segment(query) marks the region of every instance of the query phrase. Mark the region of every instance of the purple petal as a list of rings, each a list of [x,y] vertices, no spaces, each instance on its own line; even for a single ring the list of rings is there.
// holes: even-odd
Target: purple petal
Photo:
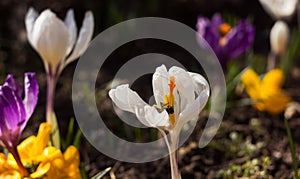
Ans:
[[[19,127],[25,123],[26,123],[26,119],[24,106],[22,101],[20,97],[18,97],[14,91],[9,87],[7,86],[3,86],[1,89],[2,93],[1,97],[4,102],[3,105],[3,111],[5,119],[6,124],[8,129],[12,130],[13,133],[19,129]]]
[[[229,60],[236,57],[244,52],[249,49],[252,44],[254,39],[255,31],[254,27],[244,20],[245,21],[242,21],[236,26],[232,29],[226,37],[227,39],[227,43],[224,47],[224,52],[227,52],[227,59]]]
[[[210,30],[218,39],[220,38],[219,27],[219,26],[223,24],[223,21],[221,15],[218,13],[214,14],[214,15],[211,20]]]
[[[197,30],[198,42],[201,46],[202,41],[203,40],[198,37],[200,36],[206,40],[216,54],[218,54],[220,51],[219,42],[220,34],[217,32],[219,23],[223,22],[222,21],[219,17],[218,15],[215,15],[213,19],[215,20],[212,22],[210,22],[207,18],[203,17],[199,17],[197,23]]]
[[[38,99],[38,93],[39,91],[38,84],[35,77],[35,73],[25,73],[24,84],[25,97],[23,100],[24,105],[26,113],[26,120],[28,120],[31,116],[36,106]]]
[[[7,130],[7,126],[4,114],[4,105],[8,104],[6,103],[8,102],[4,101],[2,95],[3,97],[2,88],[1,90],[2,86],[0,89],[0,136],[2,136]]]
[[[9,74],[10,75],[6,75],[8,76],[6,77],[4,85],[6,85],[12,89],[17,95],[18,96],[21,98],[22,96],[22,89],[20,85],[18,83],[13,77],[13,76]]]

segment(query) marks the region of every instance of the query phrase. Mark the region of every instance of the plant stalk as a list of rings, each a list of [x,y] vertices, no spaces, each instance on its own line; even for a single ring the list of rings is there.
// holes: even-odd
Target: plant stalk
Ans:
[[[295,178],[295,179],[299,179],[298,170],[298,162],[296,157],[295,148],[294,146],[292,137],[290,129],[288,122],[288,119],[286,118],[284,119],[286,131],[288,136],[289,144],[290,149],[292,158],[292,162]]]
[[[171,178],[174,179],[181,179],[181,176],[178,167],[178,152],[177,147],[178,149],[178,144],[179,136],[175,135],[173,135],[169,133],[169,135],[166,135],[165,131],[164,131],[160,129],[159,130],[162,134],[164,137],[166,144],[168,148],[170,160],[171,174]]]
[[[51,124],[52,126],[51,138],[54,146],[59,149],[60,149],[60,134],[56,116],[54,110],[54,103],[55,91],[57,80],[58,79],[54,76],[48,74],[47,77],[47,94],[46,113],[46,118],[47,122]]]
[[[8,148],[8,150],[13,156],[19,168],[19,170],[22,176],[25,177],[29,175],[28,172],[22,163],[18,152],[16,147],[11,147],[13,148]]]

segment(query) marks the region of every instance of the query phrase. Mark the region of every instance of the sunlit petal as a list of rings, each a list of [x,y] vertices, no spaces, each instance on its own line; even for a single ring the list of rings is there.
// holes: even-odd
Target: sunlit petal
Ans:
[[[32,42],[33,30],[34,24],[38,16],[38,13],[33,9],[35,8],[30,7],[25,17],[25,23],[27,34],[28,41],[34,46],[35,49],[35,47]]]
[[[169,118],[168,114],[165,110],[160,113],[159,113],[155,107],[147,106],[146,105],[144,109],[145,111],[145,118],[146,120],[149,124],[149,126],[154,127],[165,127],[170,126]]]
[[[67,59],[65,63],[66,63],[66,65],[73,61],[81,55],[87,48],[91,39],[93,34],[94,24],[94,18],[92,12],[88,11],[89,12],[86,12],[82,27],[81,27],[78,39],[72,53]]]
[[[168,82],[169,84],[169,75],[165,66],[166,65],[161,65],[161,66],[156,68],[155,72],[153,75],[152,81],[153,91],[154,97],[157,105],[161,107],[160,104],[164,99],[164,95],[166,95],[168,93],[169,89]]]
[[[57,18],[56,15],[49,10],[44,10],[41,14],[37,19],[34,25],[32,39],[32,43],[35,48],[45,62],[46,64],[50,64],[52,68],[56,68],[65,57],[69,42],[69,33],[67,28],[63,21]]]
[[[64,21],[68,29],[69,33],[69,37],[70,37],[69,39],[68,48],[66,52],[66,55],[68,55],[72,50],[76,41],[77,35],[77,28],[76,23],[74,17],[74,13],[73,9],[72,9],[68,10],[68,11]]]

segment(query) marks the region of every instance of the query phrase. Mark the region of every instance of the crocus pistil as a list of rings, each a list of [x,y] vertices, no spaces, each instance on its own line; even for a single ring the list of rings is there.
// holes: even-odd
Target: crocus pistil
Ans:
[[[175,82],[175,78],[176,77],[172,76],[170,78],[170,83],[168,84],[170,89],[170,90],[169,94],[164,96],[164,102],[163,106],[166,106],[166,110],[169,116],[169,119],[173,127],[175,125],[175,121],[174,108],[174,98],[173,91],[176,85]]]

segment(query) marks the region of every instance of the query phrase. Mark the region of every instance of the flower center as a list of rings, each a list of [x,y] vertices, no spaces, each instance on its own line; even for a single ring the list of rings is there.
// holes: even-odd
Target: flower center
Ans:
[[[174,106],[174,98],[173,91],[176,85],[175,82],[175,77],[173,76],[170,77],[169,89],[170,89],[169,94],[164,96],[164,101],[163,103],[164,107],[166,110],[169,116],[169,119],[173,127],[175,123]]]
[[[225,37],[230,31],[231,30],[231,26],[227,23],[222,23],[224,24],[221,24],[218,28],[219,33],[221,34],[221,38],[219,40],[219,45],[221,46],[225,46],[227,42],[227,39]]]
[[[224,36],[230,32],[231,28],[231,27],[228,23],[225,23],[221,24],[218,28],[219,31],[222,36]]]

